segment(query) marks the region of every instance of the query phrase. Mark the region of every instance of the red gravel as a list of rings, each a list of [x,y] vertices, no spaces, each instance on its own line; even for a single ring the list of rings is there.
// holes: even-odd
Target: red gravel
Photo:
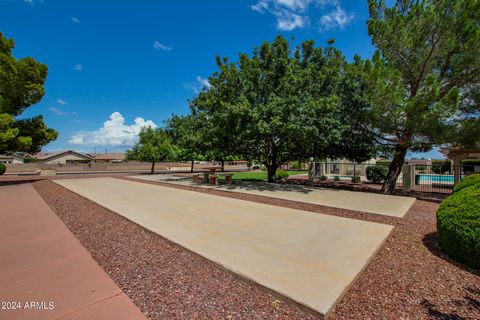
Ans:
[[[237,277],[207,260],[156,235],[104,208],[49,181],[40,181],[33,184],[40,194],[105,270],[143,312],[153,319],[178,318],[239,318],[322,319],[320,315],[293,302],[277,296],[266,289]],[[480,273],[453,262],[440,253],[435,243],[435,214],[438,204],[418,200],[403,219],[362,213],[258,196],[213,190],[182,186],[174,186],[179,188],[312,211],[370,221],[387,223],[397,226],[388,239],[350,289],[326,318],[341,319],[480,319]]]

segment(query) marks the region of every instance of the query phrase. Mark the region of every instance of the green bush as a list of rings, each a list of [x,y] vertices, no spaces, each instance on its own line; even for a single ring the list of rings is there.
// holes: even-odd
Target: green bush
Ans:
[[[335,176],[333,180],[336,181],[340,181],[340,177],[339,176]]]
[[[465,159],[467,160],[463,160],[461,163],[463,167],[463,171],[466,172],[474,172],[476,166],[480,166],[480,159]]]
[[[440,174],[451,171],[451,161],[449,160],[433,160],[432,163],[432,169],[433,173]]]
[[[361,181],[361,177],[359,176],[352,176],[351,181],[351,182],[356,183],[360,183]]]
[[[5,164],[1,163],[0,164],[0,175],[3,175],[5,173],[6,169],[6,168]]]
[[[280,180],[285,179],[289,177],[289,173],[285,171],[279,170],[277,170],[275,176],[275,180]]]
[[[480,166],[480,159],[464,159],[466,160],[462,160],[461,163],[463,165]]]
[[[389,169],[389,167],[384,165],[374,165],[376,166],[371,166],[367,167],[366,172],[367,179],[373,182],[374,183],[380,183],[384,181],[388,173]]]
[[[324,175],[323,175],[321,176],[320,177],[320,181],[324,181],[328,180],[328,177]]]
[[[440,247],[448,256],[473,268],[480,268],[480,183],[469,187],[465,187],[459,191],[456,192],[443,201],[437,212],[437,219],[438,241]]]
[[[295,170],[299,170],[301,169],[301,165],[299,161],[297,160],[295,161],[294,161],[291,167],[293,167],[291,168]]]
[[[454,192],[458,192],[463,189],[466,188],[477,185],[480,185],[480,174],[476,174],[468,176],[464,178],[463,178],[459,184],[455,186],[454,191]]]
[[[389,167],[391,163],[391,161],[389,160],[378,160],[377,162],[376,160],[376,165],[380,165]]]
[[[417,171],[424,172],[427,170],[427,166],[425,165],[415,165],[415,168]]]

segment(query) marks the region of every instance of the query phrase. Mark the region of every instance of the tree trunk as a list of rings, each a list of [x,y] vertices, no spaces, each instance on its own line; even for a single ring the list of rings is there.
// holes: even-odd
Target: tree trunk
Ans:
[[[277,168],[277,165],[272,163],[268,164],[267,166],[268,182],[274,182],[275,180],[275,176]]]
[[[224,172],[225,160],[221,160],[221,172]]]
[[[278,167],[276,155],[276,147],[272,140],[269,143],[269,148],[268,153],[266,159],[267,172],[268,178],[268,182],[273,182],[275,181],[275,177],[276,171]]]
[[[389,171],[382,187],[382,192],[385,194],[393,194],[395,190],[397,180],[402,170],[402,169],[408,149],[408,148],[403,145],[397,145],[395,148],[394,156],[392,161],[389,167]]]
[[[152,161],[151,172],[149,173],[154,174],[155,168],[155,161]]]
[[[191,163],[191,173],[195,172],[194,171],[194,160],[192,160]]]

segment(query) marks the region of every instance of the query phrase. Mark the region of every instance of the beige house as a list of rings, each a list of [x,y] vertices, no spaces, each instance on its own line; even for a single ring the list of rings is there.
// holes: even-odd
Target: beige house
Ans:
[[[13,164],[24,163],[24,158],[17,155],[12,154],[10,155],[0,155],[0,163],[9,164]]]
[[[92,163],[94,159],[90,155],[77,152],[76,151],[68,150],[69,151],[64,151],[52,153],[41,154],[34,156],[38,163],[47,164],[62,164],[62,165],[66,164],[87,163]]]

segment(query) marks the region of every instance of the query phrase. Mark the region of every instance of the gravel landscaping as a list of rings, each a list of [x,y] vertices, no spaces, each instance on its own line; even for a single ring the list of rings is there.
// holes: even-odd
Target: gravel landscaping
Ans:
[[[34,181],[33,186],[109,275],[147,316],[153,319],[177,318],[200,319],[208,318],[257,319],[322,319],[321,315],[255,284],[238,277],[213,263],[151,232],[96,204],[49,181]],[[435,214],[438,204],[425,201],[417,201],[403,219],[383,216],[246,194],[180,186],[167,186],[220,195],[357,219],[391,224],[397,226],[383,246],[349,290],[326,318],[331,319],[363,319],[367,318],[406,319],[480,319],[480,273],[457,264],[439,252],[435,240],[436,221]]]

